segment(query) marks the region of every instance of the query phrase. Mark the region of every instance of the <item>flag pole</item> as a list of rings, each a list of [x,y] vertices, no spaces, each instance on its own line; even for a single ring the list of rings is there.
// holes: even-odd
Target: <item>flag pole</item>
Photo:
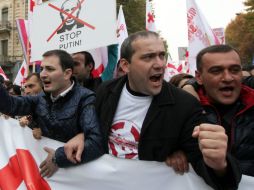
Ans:
[[[27,49],[26,56],[26,61],[27,59],[26,67],[27,69],[26,68],[27,74],[28,76],[30,71],[29,70],[30,57],[30,53],[29,40],[27,40],[26,47],[27,45],[26,51]]]

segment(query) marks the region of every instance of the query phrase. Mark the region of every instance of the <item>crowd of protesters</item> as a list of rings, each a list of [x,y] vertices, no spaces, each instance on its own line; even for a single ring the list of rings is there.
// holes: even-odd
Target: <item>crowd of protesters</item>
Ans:
[[[100,78],[95,78],[91,75],[95,65],[93,58],[89,52],[83,51],[71,55],[61,50],[52,50],[44,53],[42,61],[40,74],[33,73],[27,77],[23,94],[20,87],[8,84],[0,77],[0,112],[6,115],[19,117],[20,125],[31,127],[35,138],[40,139],[41,135],[64,142],[64,146],[55,150],[49,147],[44,147],[48,155],[40,165],[41,175],[49,177],[53,175],[59,167],[68,167],[91,161],[106,153],[121,158],[165,162],[177,172],[182,173],[188,171],[188,163],[190,163],[198,175],[202,177],[206,183],[215,189],[237,189],[242,174],[254,176],[254,114],[254,69],[248,68],[248,75],[243,76],[241,60],[237,50],[227,45],[221,45],[211,46],[200,51],[196,59],[197,69],[195,77],[184,73],[175,76],[168,82],[163,80],[166,62],[166,54],[163,41],[157,33],[146,31],[142,31],[130,35],[122,44],[120,60],[117,60],[117,45],[108,46],[108,64]],[[123,130],[117,130],[120,125]]]

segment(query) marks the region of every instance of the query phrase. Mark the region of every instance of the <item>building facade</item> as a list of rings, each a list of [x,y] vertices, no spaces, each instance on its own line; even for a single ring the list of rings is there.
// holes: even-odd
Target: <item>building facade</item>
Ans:
[[[16,19],[27,19],[28,5],[28,0],[0,0],[0,64],[4,71],[11,81],[13,81],[14,80],[18,70],[23,60],[23,54],[21,45],[16,24]]]

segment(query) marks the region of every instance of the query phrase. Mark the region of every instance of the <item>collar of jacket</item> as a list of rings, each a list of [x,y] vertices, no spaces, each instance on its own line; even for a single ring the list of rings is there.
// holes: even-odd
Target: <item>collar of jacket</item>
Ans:
[[[70,96],[70,93],[71,95],[77,86],[78,85],[79,85],[77,81],[73,76],[71,79],[71,83],[72,82],[74,81],[74,85],[72,89],[69,91],[68,92],[64,97],[68,97]],[[50,93],[48,93],[43,90],[44,93],[43,98],[50,102],[52,102],[50,95]],[[56,102],[59,100],[61,100],[63,97],[60,97]]]
[[[240,94],[239,99],[245,106],[237,115],[242,113],[249,109],[249,108],[254,107],[254,90],[245,85],[242,85]],[[204,87],[203,86],[199,88],[198,93],[200,99],[200,103],[203,105],[212,106],[212,105],[209,100],[207,95],[206,94]]]

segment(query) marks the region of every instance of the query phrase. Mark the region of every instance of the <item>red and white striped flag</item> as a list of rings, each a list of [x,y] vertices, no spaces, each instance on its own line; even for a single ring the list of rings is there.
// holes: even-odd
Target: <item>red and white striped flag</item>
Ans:
[[[0,65],[0,74],[4,79],[5,80],[9,80],[2,68]]]
[[[21,42],[24,58],[26,60],[26,64],[27,63],[29,58],[28,57],[30,54],[30,50],[31,46],[28,35],[28,21],[24,19],[17,19],[16,21],[19,37],[20,42]]]

